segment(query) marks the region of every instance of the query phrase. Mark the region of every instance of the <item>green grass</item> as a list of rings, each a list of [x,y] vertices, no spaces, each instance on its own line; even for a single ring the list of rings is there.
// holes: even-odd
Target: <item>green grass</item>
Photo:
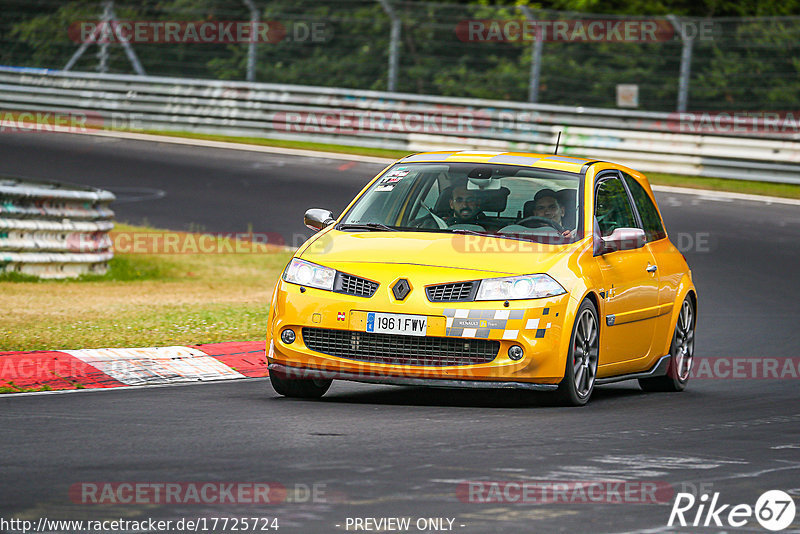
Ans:
[[[800,199],[800,185],[719,178],[706,177],[702,178],[687,176],[657,173],[645,173],[652,184],[703,189],[709,190],[728,191],[740,193]]]
[[[109,314],[90,316],[67,321],[52,321],[29,332],[17,331],[14,344],[24,345],[26,350],[44,350],[113,347],[165,346],[237,341],[259,340],[265,337],[268,302],[269,297],[266,293],[264,302],[218,303],[210,302],[190,306],[161,304],[116,310]],[[7,345],[4,339],[1,345]]]
[[[268,304],[275,281],[291,255],[289,251],[275,247],[262,246],[248,249],[252,253],[199,254],[116,254],[107,274],[86,276],[72,280],[42,280],[13,273],[0,274],[0,290],[4,304],[0,309],[0,350],[40,350],[177,345],[264,339]],[[167,232],[162,230],[118,224],[114,230],[122,232]]]
[[[728,191],[751,194],[791,198],[800,198],[800,185],[706,177],[698,177],[659,173],[645,173],[652,184],[666,185],[711,190]],[[248,144],[297,149],[301,149],[398,159],[408,155],[409,151],[383,149],[297,141],[261,138],[202,134],[190,132],[183,132],[143,131],[150,134]]]
[[[116,255],[109,263],[109,270],[105,275],[88,274],[82,275],[76,279],[56,279],[52,280],[42,279],[35,276],[16,272],[0,272],[0,282],[21,282],[47,284],[86,282],[115,281],[158,280],[170,279],[171,273],[175,272],[179,266],[173,262],[165,259],[159,260],[152,257],[129,255]]]
[[[0,394],[20,393],[35,392],[52,391],[52,387],[48,385],[44,385],[40,387],[32,388],[28,388],[17,386],[12,382],[7,382],[7,386],[0,386]],[[82,389],[85,387],[80,387],[78,389]]]
[[[109,271],[104,275],[85,275],[81,277],[81,281],[116,281],[125,282],[141,280],[165,280],[175,276],[180,271],[180,264],[174,261],[155,258],[151,256],[139,256],[129,254],[115,256],[109,263]]]
[[[138,132],[156,135],[208,140],[286,148],[369,156],[397,159],[407,156],[411,153],[406,150],[396,150],[321,143],[253,137],[246,137],[206,134],[191,132],[143,130]]]

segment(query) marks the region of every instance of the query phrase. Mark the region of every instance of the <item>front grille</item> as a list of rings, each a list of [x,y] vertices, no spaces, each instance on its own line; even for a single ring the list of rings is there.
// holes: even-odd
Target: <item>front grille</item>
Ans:
[[[372,297],[379,287],[379,283],[352,275],[343,273],[337,273],[334,283],[334,292],[352,295],[362,297]]]
[[[474,281],[452,283],[437,285],[427,286],[426,289],[427,296],[429,301],[434,302],[474,301],[474,293],[477,289],[478,284]]]
[[[495,340],[486,340],[413,336],[371,333],[366,332],[303,327],[302,332],[304,342],[309,349],[321,353],[348,359],[366,362],[418,366],[449,366],[472,365],[491,362],[496,356],[500,347],[500,342]]]

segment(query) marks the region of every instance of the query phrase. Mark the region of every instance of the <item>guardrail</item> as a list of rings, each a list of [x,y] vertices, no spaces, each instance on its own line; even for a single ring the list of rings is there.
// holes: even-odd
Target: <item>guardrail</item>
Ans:
[[[113,213],[108,206],[115,198],[113,194],[107,191],[52,182],[32,181],[15,178],[0,177],[0,272],[16,272],[46,278],[64,278],[75,277],[85,274],[104,274],[108,268],[108,262],[113,256],[112,243],[108,233],[113,227]]]
[[[753,120],[754,128],[733,117],[585,108],[306,86],[70,72],[0,67],[0,108],[7,118],[0,117],[0,130],[41,130],[70,131],[93,128],[119,128],[190,132],[296,140],[415,151],[457,148],[552,152],[558,132],[562,132],[560,154],[592,157],[616,161],[644,171],[800,184],[800,117],[782,122],[783,128],[771,127],[769,120]],[[62,119],[60,124],[49,124],[45,114],[56,112],[79,114]]]

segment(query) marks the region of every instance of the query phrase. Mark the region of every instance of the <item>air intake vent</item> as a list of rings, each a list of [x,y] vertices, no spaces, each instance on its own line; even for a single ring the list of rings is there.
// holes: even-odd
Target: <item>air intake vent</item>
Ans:
[[[367,332],[303,327],[302,332],[304,344],[313,351],[352,360],[386,364],[439,367],[446,366],[476,365],[491,362],[496,356],[500,348],[500,342],[494,340],[410,336],[371,333]]]
[[[379,283],[362,278],[353,275],[341,273],[337,273],[334,283],[334,292],[368,298],[373,296],[379,287]]]
[[[426,293],[429,301],[434,302],[461,302],[474,300],[475,293],[479,284],[475,281],[464,282],[436,285],[426,287]]]

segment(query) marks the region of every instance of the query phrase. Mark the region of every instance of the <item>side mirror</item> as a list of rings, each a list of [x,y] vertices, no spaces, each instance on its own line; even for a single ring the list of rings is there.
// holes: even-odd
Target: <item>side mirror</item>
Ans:
[[[318,208],[313,208],[306,211],[304,215],[304,224],[310,229],[318,231],[323,229],[335,222],[331,212],[327,210]]]
[[[638,228],[616,228],[609,237],[600,237],[597,233],[594,237],[593,248],[595,256],[611,252],[637,249],[643,247],[646,242],[645,234],[643,230]]]

